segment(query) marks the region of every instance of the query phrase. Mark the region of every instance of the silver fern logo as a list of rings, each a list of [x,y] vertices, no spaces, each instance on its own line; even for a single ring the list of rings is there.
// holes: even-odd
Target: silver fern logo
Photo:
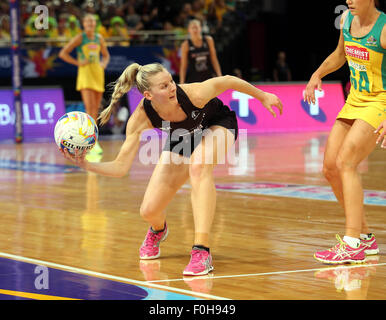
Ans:
[[[200,111],[194,110],[196,111],[192,111],[191,116],[194,120],[196,120],[200,113]]]

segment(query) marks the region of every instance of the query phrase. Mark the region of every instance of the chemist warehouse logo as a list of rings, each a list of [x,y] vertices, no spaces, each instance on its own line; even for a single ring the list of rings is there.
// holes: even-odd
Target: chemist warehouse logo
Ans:
[[[348,56],[362,60],[364,60],[368,61],[369,59],[369,53],[367,49],[365,48],[361,48],[353,46],[346,46],[345,49],[346,55],[348,55]]]

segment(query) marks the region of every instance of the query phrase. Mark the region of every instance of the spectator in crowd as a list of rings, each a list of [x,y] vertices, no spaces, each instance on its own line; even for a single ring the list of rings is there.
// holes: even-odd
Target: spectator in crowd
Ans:
[[[205,11],[205,4],[203,0],[193,0],[191,4],[192,15],[193,15],[195,19],[202,21],[206,20],[206,15],[207,11]]]
[[[110,21],[111,18],[117,15],[117,7],[111,3],[107,4],[109,5],[103,7],[98,13],[100,17],[102,23],[108,30],[108,28]]]
[[[213,1],[214,0],[200,0],[203,4],[205,14],[208,14],[210,6],[212,5]]]
[[[9,17],[5,15],[4,15],[0,17],[0,46],[9,46],[9,44],[3,43],[1,42],[6,41],[10,41],[11,39],[10,34]]]
[[[58,24],[53,11],[49,16],[48,19],[48,25],[46,28],[45,23],[41,18],[40,19],[38,14],[34,13],[30,15],[27,21],[24,29],[25,35],[30,36],[44,37],[48,37],[53,38],[58,36],[57,25],[58,27]]]
[[[117,42],[113,42],[117,45],[118,44],[121,46],[130,46],[128,29],[125,23],[123,18],[119,16],[114,16],[110,21],[110,27],[108,31],[109,35],[109,37],[121,37],[126,39],[126,40]]]
[[[187,34],[186,29],[181,27],[175,26],[168,20],[166,20],[163,25],[163,30],[168,31],[174,31],[175,35],[178,37],[182,37],[186,35]]]
[[[35,23],[34,23],[38,16],[36,14],[32,14],[27,20],[25,24],[24,30],[24,34],[27,36],[32,37],[37,35],[38,33],[38,31],[35,26]]]
[[[68,16],[72,15],[76,17],[78,21],[79,27],[80,29],[80,24],[79,22],[81,17],[83,13],[82,9],[79,7],[75,6],[75,4],[71,2],[63,2],[60,8],[60,12],[64,14],[68,17]]]
[[[59,34],[58,31],[58,24],[56,18],[53,16],[49,16],[48,21],[48,29],[44,29],[44,35],[48,38],[53,39],[53,40],[57,38]]]
[[[127,13],[125,18],[128,28],[131,29],[136,30],[140,30],[143,26],[143,24],[141,22],[141,17],[135,10],[135,6],[129,3],[127,7]]]
[[[225,0],[225,5],[228,11],[235,11],[236,9],[236,0]]]
[[[151,0],[138,0],[140,1],[136,1],[136,10],[141,16],[145,15],[149,15],[152,10],[153,9],[151,4]]]
[[[109,36],[108,32],[106,28],[102,23],[100,18],[98,14],[94,14],[94,17],[96,21],[96,28],[95,32],[100,34],[103,38],[108,38]]]
[[[101,34],[104,38],[108,38],[112,33],[122,33],[121,24],[119,28],[111,26],[111,19],[119,15],[123,20],[130,35],[130,30],[163,30],[165,22],[170,21],[181,33],[186,33],[186,27],[189,21],[193,19],[197,19],[201,21],[203,30],[206,34],[209,30],[207,23],[206,24],[208,8],[214,6],[220,0],[185,0],[180,2],[171,0],[117,0],[113,1],[107,0],[83,0],[66,2],[60,1],[47,1],[42,4],[49,6],[50,18],[50,26],[56,30],[36,30],[34,23],[37,16],[34,12],[34,8],[41,3],[34,1],[27,1],[21,0],[21,7],[22,11],[21,13],[24,23],[24,35],[29,37],[33,36],[46,37],[53,37],[57,34],[63,37],[72,38],[79,32],[80,28],[79,18],[85,13],[95,14],[97,24],[97,33]],[[65,25],[60,24],[60,32],[57,30],[58,26],[58,22],[61,17],[68,20]],[[9,12],[9,5],[2,3],[0,7],[0,14],[5,10]],[[226,8],[234,6],[234,0],[226,0]],[[132,35],[133,40],[136,36]]]
[[[84,2],[81,7],[84,14],[97,14],[99,10],[97,10],[97,9],[94,2],[92,1],[84,1]]]
[[[187,2],[185,3],[184,3],[181,10],[186,17],[185,19],[188,21],[192,20],[196,17],[193,14],[191,3]]]
[[[71,14],[68,17],[65,25],[66,27],[64,35],[66,36],[66,38],[70,39],[74,37],[81,32],[80,22],[76,16]]]
[[[208,10],[208,15],[213,18],[212,19],[216,21],[217,26],[217,30],[218,29],[222,27],[223,16],[227,13],[228,9],[228,8],[225,4],[225,0],[212,0],[214,1],[210,3]]]
[[[180,10],[176,16],[174,17],[172,22],[174,26],[179,27],[177,28],[185,29],[186,32],[184,33],[187,33],[186,29],[187,23],[187,16],[185,12],[181,10]]]
[[[292,75],[289,67],[286,61],[286,53],[283,51],[279,51],[278,54],[276,63],[273,71],[273,75],[274,81],[278,82],[279,81],[291,81],[292,79]]]
[[[23,1],[20,5],[20,16],[22,24],[25,25],[25,23],[28,19],[30,15],[29,4],[25,1]],[[9,14],[9,8],[7,8],[7,10],[3,12],[6,12],[8,16]],[[5,5],[3,4],[1,4],[0,7],[0,16],[2,11],[1,6]],[[32,3],[33,1],[29,2]]]
[[[243,79],[242,71],[238,68],[234,68],[233,71],[233,75],[241,79]]]
[[[158,9],[159,8],[155,7],[151,9],[151,11],[147,14],[143,14],[142,17],[142,23],[144,27],[145,30],[161,30],[163,26],[162,25],[158,18]]]
[[[62,41],[66,42],[69,38],[66,37],[66,22],[67,18],[65,15],[61,14],[58,20],[58,29],[57,27],[58,35],[58,40],[62,40]],[[56,46],[58,46],[62,47],[63,45],[64,44],[59,41],[56,44]]]

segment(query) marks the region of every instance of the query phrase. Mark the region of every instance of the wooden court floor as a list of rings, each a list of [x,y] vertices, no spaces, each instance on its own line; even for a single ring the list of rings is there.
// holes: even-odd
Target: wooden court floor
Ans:
[[[161,244],[162,254],[160,260],[140,261],[137,253],[149,226],[139,217],[139,209],[146,186],[155,164],[143,164],[137,157],[130,173],[123,178],[110,178],[87,173],[75,168],[61,156],[53,142],[26,142],[20,145],[9,143],[0,144],[0,257],[12,257],[17,260],[29,259],[81,270],[87,270],[144,286],[155,287],[205,299],[244,299],[248,300],[315,299],[386,299],[386,151],[378,148],[359,166],[368,202],[365,206],[369,223],[377,238],[381,254],[367,258],[366,263],[358,265],[330,266],[324,265],[314,259],[313,255],[316,250],[329,248],[336,243],[335,234],[344,235],[344,212],[333,199],[327,183],[321,174],[322,162],[327,133],[310,133],[264,134],[250,135],[235,145],[235,160],[230,164],[222,164],[215,168],[217,191],[217,208],[211,240],[211,249],[215,270],[208,277],[184,278],[181,273],[189,261],[193,235],[193,223],[189,183],[184,185],[167,208],[167,219],[170,231],[168,239]],[[113,160],[120,147],[122,139],[101,140],[104,151],[102,161]]]

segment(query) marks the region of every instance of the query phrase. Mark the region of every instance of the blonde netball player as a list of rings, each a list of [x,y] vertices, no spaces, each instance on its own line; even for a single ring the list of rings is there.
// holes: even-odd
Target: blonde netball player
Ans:
[[[76,90],[81,92],[82,99],[85,106],[85,111],[96,120],[98,116],[102,95],[105,89],[104,71],[109,62],[110,56],[105,42],[102,36],[95,32],[96,26],[96,21],[94,15],[88,13],[83,19],[84,32],[74,37],[67,45],[63,47],[58,56],[65,61],[78,67]],[[89,153],[102,153],[103,151],[98,142]],[[77,59],[75,59],[69,54],[76,48],[77,52]],[[102,54],[102,61],[100,61],[100,54]]]
[[[250,95],[261,101],[262,105],[274,116],[276,115],[271,106],[276,106],[282,114],[282,103],[275,95],[264,92],[237,77],[229,76],[216,77],[205,81],[190,84],[176,85],[171,75],[162,65],[157,63],[141,66],[135,63],[127,67],[116,83],[110,105],[100,114],[101,124],[105,123],[116,107],[120,97],[135,85],[144,97],[140,102],[127,123],[126,138],[115,160],[109,162],[93,163],[86,161],[83,154],[71,155],[67,152],[64,153],[65,157],[85,169],[105,176],[121,177],[128,172],[139,148],[141,133],[145,130],[157,128],[168,132],[168,137],[162,153],[151,177],[140,210],[141,217],[149,223],[150,227],[140,249],[140,259],[157,259],[160,255],[160,242],[166,239],[168,232],[166,221],[165,209],[178,190],[189,178],[192,186],[191,197],[193,212],[195,233],[190,262],[184,271],[184,275],[204,275],[213,270],[212,259],[209,249],[209,238],[216,205],[216,192],[213,174],[213,168],[219,161],[223,162],[228,149],[232,146],[238,134],[236,114],[215,97],[230,88]]]
[[[314,89],[321,89],[321,79],[328,74],[340,68],[347,60],[350,70],[351,89],[345,104],[339,114],[328,138],[324,159],[323,171],[332,188],[337,199],[344,209],[346,218],[345,233],[343,240],[337,235],[338,244],[329,250],[316,252],[314,257],[321,262],[332,264],[364,261],[366,254],[377,254],[379,250],[374,236],[370,231],[365,217],[363,201],[363,190],[357,166],[375,149],[382,123],[386,118],[386,15],[376,9],[374,0],[347,0],[349,10],[343,14],[341,22],[342,28],[338,45],[336,49],[321,65],[312,76],[305,90],[305,98],[309,103],[315,101]]]

